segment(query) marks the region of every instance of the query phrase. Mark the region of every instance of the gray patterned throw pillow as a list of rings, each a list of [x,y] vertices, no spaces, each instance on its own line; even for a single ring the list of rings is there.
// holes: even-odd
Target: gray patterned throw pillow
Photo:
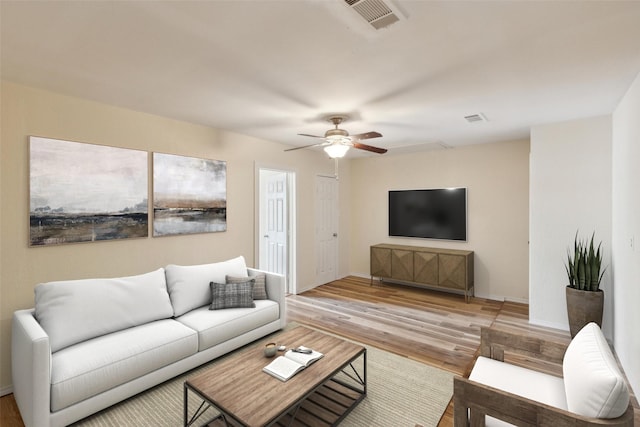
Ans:
[[[212,297],[212,302],[209,308],[211,310],[215,310],[229,308],[254,308],[255,304],[253,301],[253,295],[254,279],[249,280],[241,283],[231,284],[223,284],[212,282],[210,282],[210,285]]]
[[[226,284],[235,283],[240,283],[245,282],[252,279],[255,281],[253,293],[253,300],[260,300],[269,299],[266,290],[266,275],[263,273],[254,276],[250,276],[241,277],[229,275],[226,275]]]

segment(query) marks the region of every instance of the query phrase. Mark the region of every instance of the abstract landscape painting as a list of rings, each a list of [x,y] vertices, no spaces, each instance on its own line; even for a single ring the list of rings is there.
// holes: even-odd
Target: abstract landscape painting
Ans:
[[[159,236],[226,231],[226,162],[159,153],[153,153],[153,160],[153,236]]]
[[[30,245],[35,246],[144,237],[148,237],[148,153],[141,151],[37,137],[30,137]]]

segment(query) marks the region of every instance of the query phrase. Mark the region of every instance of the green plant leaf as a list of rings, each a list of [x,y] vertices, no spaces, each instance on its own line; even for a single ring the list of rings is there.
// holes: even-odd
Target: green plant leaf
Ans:
[[[595,240],[595,232],[593,232],[589,239],[581,240],[577,231],[574,239],[573,254],[568,249],[567,254],[567,260],[565,267],[570,287],[572,287],[583,290],[596,291],[598,290],[606,268],[602,270],[602,260],[603,254],[600,241],[596,249],[594,242]]]

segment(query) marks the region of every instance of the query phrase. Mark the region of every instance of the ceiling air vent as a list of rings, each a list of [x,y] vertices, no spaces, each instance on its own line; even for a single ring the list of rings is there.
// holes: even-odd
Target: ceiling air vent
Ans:
[[[482,122],[486,122],[488,121],[486,117],[483,113],[479,113],[477,114],[469,115],[464,117],[469,123]]]
[[[387,27],[404,18],[395,6],[388,0],[384,1],[380,0],[343,0],[348,6],[359,14],[370,25],[377,30]]]

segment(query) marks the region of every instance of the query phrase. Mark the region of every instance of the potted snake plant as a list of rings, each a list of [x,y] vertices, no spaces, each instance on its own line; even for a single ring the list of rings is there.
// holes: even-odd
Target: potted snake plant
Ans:
[[[596,247],[594,243],[595,231],[589,240],[580,240],[577,232],[574,240],[573,251],[569,249],[565,266],[569,282],[566,291],[567,310],[571,336],[574,337],[588,322],[595,322],[601,327],[602,323],[604,300],[604,291],[599,287],[606,268],[602,269],[602,260],[601,241]]]

